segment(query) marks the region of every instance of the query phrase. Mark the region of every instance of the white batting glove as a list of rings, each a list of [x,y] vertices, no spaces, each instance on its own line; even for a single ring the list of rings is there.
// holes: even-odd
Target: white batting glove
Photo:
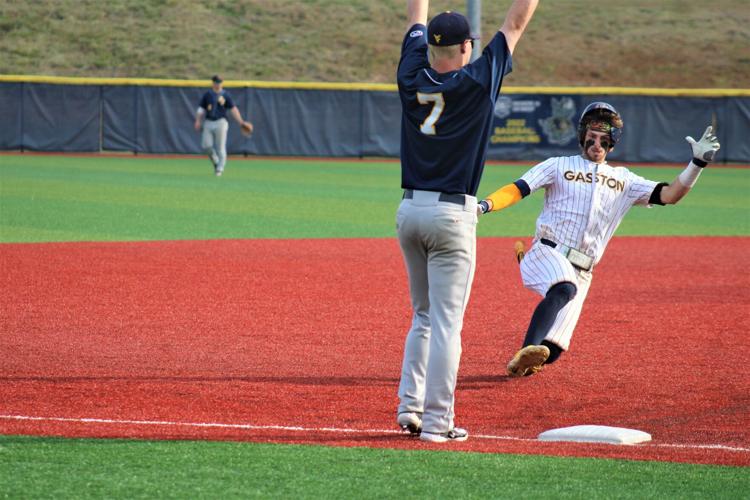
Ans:
[[[714,160],[716,153],[720,148],[720,144],[716,136],[712,132],[712,126],[708,126],[699,141],[697,141],[690,136],[688,136],[684,139],[691,145],[694,159],[698,160],[697,165],[702,167]]]

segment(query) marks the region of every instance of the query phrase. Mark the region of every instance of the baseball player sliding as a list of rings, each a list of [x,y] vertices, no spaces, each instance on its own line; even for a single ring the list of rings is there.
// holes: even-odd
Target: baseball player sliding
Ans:
[[[228,122],[226,118],[227,110],[231,113],[236,122],[240,125],[243,134],[249,136],[253,130],[252,122],[244,121],[230,94],[223,87],[223,80],[216,74],[212,79],[212,88],[204,94],[197,109],[194,125],[195,131],[201,131],[201,121],[205,117],[202,129],[201,144],[202,149],[208,154],[214,168],[215,176],[221,176],[224,170],[227,156],[226,147],[228,127]]]
[[[540,294],[543,298],[534,311],[521,348],[507,365],[507,374],[515,378],[540,372],[544,364],[553,363],[567,350],[592,280],[592,271],[601,258],[610,239],[626,213],[634,205],[645,206],[675,204],[689,192],[706,166],[714,159],[720,145],[710,125],[698,141],[686,136],[694,158],[672,183],[655,182],[636,175],[624,167],[614,167],[607,164],[606,157],[618,141],[623,131],[623,121],[615,108],[605,102],[593,102],[585,108],[579,121],[578,134],[581,155],[551,158],[533,167],[518,180],[497,190],[478,204],[481,213],[502,210],[541,188],[545,190],[544,206],[537,220],[533,245],[519,263],[524,286]]]

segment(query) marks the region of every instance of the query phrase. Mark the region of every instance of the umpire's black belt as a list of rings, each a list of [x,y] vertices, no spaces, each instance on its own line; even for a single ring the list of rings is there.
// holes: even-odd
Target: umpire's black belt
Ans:
[[[450,194],[440,192],[438,200],[444,202],[452,203],[464,206],[466,202],[466,195],[462,194]],[[403,199],[413,199],[413,189],[406,189],[403,195]]]

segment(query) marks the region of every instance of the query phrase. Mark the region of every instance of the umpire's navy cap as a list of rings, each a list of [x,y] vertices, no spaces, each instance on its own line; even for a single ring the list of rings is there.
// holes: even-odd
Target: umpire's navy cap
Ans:
[[[214,75],[211,80],[212,80],[213,83],[217,83],[218,84],[223,82],[222,78],[218,75]]]
[[[447,46],[460,44],[467,40],[479,39],[471,33],[469,23],[466,17],[457,12],[450,11],[446,11],[434,17],[430,22],[428,26],[428,43],[437,46]]]

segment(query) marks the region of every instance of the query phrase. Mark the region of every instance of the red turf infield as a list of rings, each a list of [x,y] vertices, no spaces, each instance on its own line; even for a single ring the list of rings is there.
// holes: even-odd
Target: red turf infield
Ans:
[[[130,243],[0,244],[2,271],[1,299],[0,434],[18,434],[175,439],[217,439],[401,448],[436,449],[392,432],[402,345],[410,314],[403,265],[395,240],[389,239],[337,240],[245,240]],[[480,239],[477,275],[464,330],[464,348],[457,395],[457,421],[475,436],[448,449],[477,451],[611,457],[750,466],[750,357],[745,340],[750,327],[750,279],[745,269],[748,238],[615,238],[597,272],[571,351],[541,375],[515,381],[502,375],[507,358],[516,350],[537,297],[521,287],[510,238]],[[651,444],[632,446],[539,443],[533,439],[544,429],[579,424],[598,424],[637,428],[653,434]],[[9,416],[66,418],[71,420],[26,420]]]

